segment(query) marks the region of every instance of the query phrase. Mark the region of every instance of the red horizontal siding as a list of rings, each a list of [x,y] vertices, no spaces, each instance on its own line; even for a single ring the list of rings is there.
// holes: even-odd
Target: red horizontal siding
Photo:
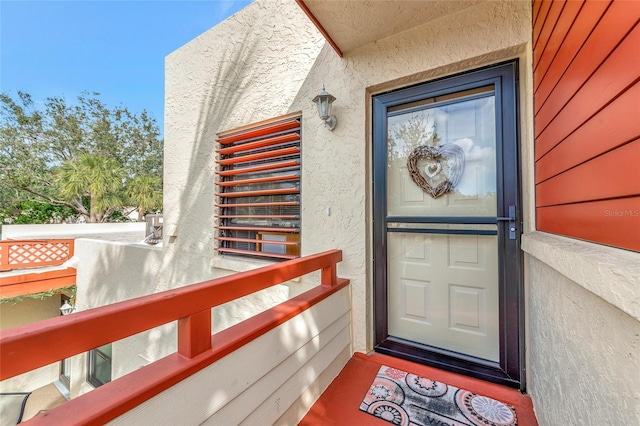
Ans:
[[[536,218],[537,229],[548,232],[632,250],[640,250],[640,2],[616,0],[612,2],[597,1],[565,2],[558,13],[559,3],[543,0],[534,21],[534,75]]]
[[[564,8],[554,29],[551,33],[544,49],[538,49],[534,50],[534,65],[535,63],[534,85],[538,86],[540,82],[546,73],[557,54],[574,23],[580,11],[583,6],[583,2],[571,1],[566,3]]]
[[[547,113],[536,116],[535,121],[536,128],[545,127],[544,131],[539,133],[536,140],[536,160],[540,158],[587,120],[633,84],[639,78],[640,70],[640,26],[636,26],[629,35],[611,54],[608,58],[576,93],[568,104],[554,117],[547,117]],[[566,81],[562,81],[563,85],[571,85]],[[547,120],[551,120],[547,126]]]
[[[599,1],[592,2],[586,2],[581,9],[579,14],[552,62],[544,79],[537,84],[534,88],[535,98],[535,112],[539,109],[552,91],[567,68],[586,40],[591,31],[600,19],[611,2]]]
[[[640,162],[640,139],[567,171],[538,185],[536,190],[537,207],[565,204],[609,198],[618,198],[640,194]]]
[[[640,137],[640,119],[630,119],[629,114],[635,111],[640,111],[640,82],[633,86],[613,102],[604,108],[536,163],[536,183],[542,182],[566,170],[591,159],[599,155]]]
[[[537,41],[538,46],[534,52],[534,63],[537,63],[542,53],[546,51],[546,46],[548,45],[551,34],[555,33],[555,27],[566,3],[563,1],[557,1],[552,3],[545,21]]]
[[[612,52],[625,52],[630,55],[638,55],[638,45],[628,46],[633,42],[637,42],[638,35],[634,34],[629,37],[625,37],[637,20],[630,16],[628,8],[621,7],[619,3],[614,3],[600,22],[564,74],[560,76],[550,75],[549,78],[558,79],[558,85],[544,102],[537,94],[535,100],[540,107],[536,111],[536,118],[538,125],[536,132],[536,136],[540,135],[585,83],[593,79],[592,75],[597,75],[601,68],[611,63],[614,58],[609,56]],[[615,48],[623,40],[624,48]],[[631,62],[627,68],[633,71]],[[633,63],[637,65],[633,58],[628,57]],[[624,67],[620,67],[619,72],[624,72]]]
[[[551,7],[552,2],[548,1],[543,1],[540,7],[540,9],[535,23],[533,28],[534,44],[534,48],[537,48],[537,43],[539,39],[539,35],[541,31],[546,20],[547,15]]]
[[[537,21],[537,18],[540,11],[540,7],[542,3],[542,0],[534,0],[533,2],[532,13],[534,26]]]
[[[543,207],[537,208],[537,222],[538,228],[548,232],[613,246],[625,249],[640,251],[640,196],[635,197],[565,205],[561,206]]]

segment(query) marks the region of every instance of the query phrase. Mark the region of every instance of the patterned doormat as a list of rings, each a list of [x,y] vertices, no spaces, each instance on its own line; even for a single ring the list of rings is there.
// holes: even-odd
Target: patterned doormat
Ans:
[[[396,425],[481,426],[517,426],[516,410],[511,406],[493,399],[426,378],[421,377],[390,367],[382,366],[360,406],[360,410]]]

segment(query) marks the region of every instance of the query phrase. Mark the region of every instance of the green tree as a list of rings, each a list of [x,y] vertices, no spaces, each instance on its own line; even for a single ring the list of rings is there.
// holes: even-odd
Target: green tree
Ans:
[[[75,206],[77,211],[89,216],[89,222],[99,222],[118,208],[123,207],[124,203],[123,183],[125,176],[125,170],[119,165],[117,161],[99,154],[82,153],[74,160],[68,160],[63,163],[53,178],[61,197]],[[89,197],[89,209],[88,213],[83,203],[83,197]]]
[[[0,188],[0,202],[11,201],[12,203],[33,200],[58,206],[66,206],[79,216],[84,216],[87,221],[107,221],[122,217],[125,201],[138,202],[136,197],[127,198],[127,189],[137,176],[148,175],[157,177],[161,182],[162,170],[162,142],[156,121],[144,111],[139,114],[133,113],[124,107],[109,108],[101,102],[97,93],[82,93],[73,104],[67,103],[64,98],[50,97],[41,104],[35,103],[29,94],[18,92],[16,99],[6,94],[0,94]],[[149,207],[133,204],[133,208],[137,209]]]
[[[12,205],[7,209],[0,211],[0,218],[14,224],[38,224],[61,223],[67,218],[73,215],[73,211],[69,208],[65,206],[58,206],[48,203],[44,203],[36,201],[23,201]]]
[[[150,211],[161,209],[162,205],[162,181],[159,176],[143,174],[137,176],[130,181],[127,190],[127,194],[130,200],[130,204],[138,206],[138,221],[143,220],[144,214]]]

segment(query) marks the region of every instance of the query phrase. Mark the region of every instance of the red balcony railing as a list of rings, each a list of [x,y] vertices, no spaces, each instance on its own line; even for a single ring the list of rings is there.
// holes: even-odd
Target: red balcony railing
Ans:
[[[73,256],[74,250],[74,239],[53,239],[51,240],[6,240],[0,241],[0,271],[6,271],[14,269],[49,266],[60,265]]]
[[[92,349],[177,320],[177,352],[126,375],[29,420],[28,425],[51,424],[103,424],[123,414],[292,318],[345,287],[350,281],[336,277],[336,264],[342,260],[342,252],[337,249],[265,267],[147,296],[2,331],[0,338],[0,380],[4,380]],[[211,309],[215,307],[317,270],[321,270],[321,285],[212,336],[211,332]],[[47,350],[32,350],[37,347]]]

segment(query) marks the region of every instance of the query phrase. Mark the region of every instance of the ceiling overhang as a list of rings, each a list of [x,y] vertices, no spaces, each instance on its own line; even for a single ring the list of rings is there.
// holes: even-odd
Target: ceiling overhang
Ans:
[[[357,48],[373,42],[408,30],[444,16],[456,13],[484,0],[327,0],[295,0],[323,35],[339,56]]]

